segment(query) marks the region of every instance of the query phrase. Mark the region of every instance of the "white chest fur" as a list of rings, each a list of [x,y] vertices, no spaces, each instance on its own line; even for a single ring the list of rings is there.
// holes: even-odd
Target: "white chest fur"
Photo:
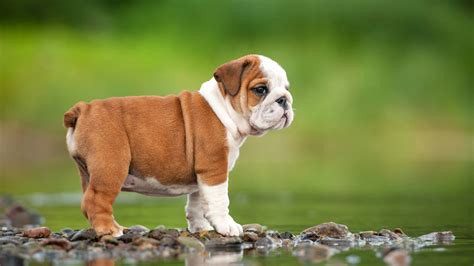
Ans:
[[[135,192],[151,196],[178,196],[195,192],[199,189],[197,184],[183,185],[164,185],[159,182],[156,178],[152,177],[137,177],[132,175],[128,175],[122,187],[122,191],[126,191]]]
[[[237,159],[238,159],[240,146],[242,145],[245,140],[245,138],[243,138],[235,139],[230,132],[227,132],[227,139],[229,151],[228,152],[228,171],[230,172],[233,168]]]

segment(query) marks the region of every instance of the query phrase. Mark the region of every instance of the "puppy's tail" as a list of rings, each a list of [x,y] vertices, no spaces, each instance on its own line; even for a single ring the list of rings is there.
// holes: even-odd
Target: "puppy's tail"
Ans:
[[[75,128],[77,121],[78,117],[79,118],[81,111],[83,105],[86,105],[86,103],[82,102],[80,102],[76,104],[71,108],[64,114],[64,118],[63,122],[65,127],[68,128]]]

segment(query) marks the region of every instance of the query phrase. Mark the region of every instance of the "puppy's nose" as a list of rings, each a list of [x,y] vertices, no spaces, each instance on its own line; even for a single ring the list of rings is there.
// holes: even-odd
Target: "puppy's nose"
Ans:
[[[276,101],[282,108],[286,110],[288,108],[287,104],[287,100],[286,97],[283,96],[279,98]]]

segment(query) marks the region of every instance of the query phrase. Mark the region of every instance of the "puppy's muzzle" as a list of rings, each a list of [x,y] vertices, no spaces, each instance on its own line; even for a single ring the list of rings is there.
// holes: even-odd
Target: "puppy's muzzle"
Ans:
[[[288,109],[287,98],[284,96],[281,97],[276,100],[276,104],[277,102],[279,106],[280,106],[285,110],[287,110]]]

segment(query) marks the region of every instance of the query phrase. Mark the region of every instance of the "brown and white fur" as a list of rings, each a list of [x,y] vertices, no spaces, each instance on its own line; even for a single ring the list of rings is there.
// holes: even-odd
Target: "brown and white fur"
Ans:
[[[239,155],[239,148],[248,136],[259,136],[270,130],[288,127],[293,120],[292,97],[288,90],[289,84],[284,69],[271,59],[260,55],[248,55],[219,66],[209,81],[203,83],[199,91],[191,92],[185,91],[177,96],[144,96],[113,98],[93,101],[89,103],[79,102],[64,114],[64,123],[68,130],[66,139],[69,152],[75,161],[79,170],[84,194],[81,207],[84,214],[99,235],[109,234],[121,236],[123,228],[114,220],[112,206],[119,191],[131,191],[154,196],[177,196],[187,194],[186,216],[190,232],[214,229],[223,235],[234,236],[242,234],[242,227],[229,215],[228,176]]]

